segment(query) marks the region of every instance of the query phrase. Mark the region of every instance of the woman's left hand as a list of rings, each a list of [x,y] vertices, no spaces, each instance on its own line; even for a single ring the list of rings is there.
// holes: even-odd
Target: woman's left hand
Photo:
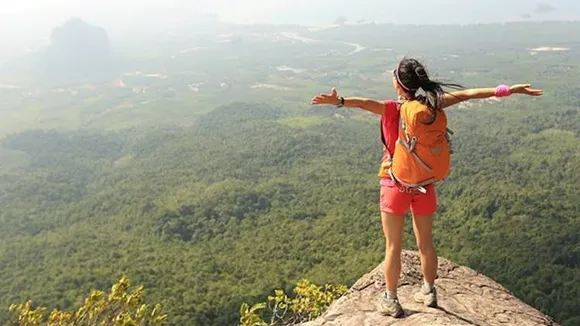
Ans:
[[[543,95],[543,91],[539,89],[531,89],[531,84],[515,84],[517,85],[512,85],[510,88],[512,94],[523,94],[533,96],[539,96]]]

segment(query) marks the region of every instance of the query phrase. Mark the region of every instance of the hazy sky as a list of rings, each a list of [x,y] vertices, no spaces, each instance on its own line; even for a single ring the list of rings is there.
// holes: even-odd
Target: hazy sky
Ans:
[[[546,0],[542,1],[526,0],[420,0],[406,1],[384,0],[211,0],[0,0],[0,38],[10,37],[15,38],[27,35],[48,36],[51,28],[74,16],[103,27],[113,34],[133,29],[163,27],[169,20],[194,18],[195,13],[218,13],[222,20],[240,23],[276,23],[325,24],[333,21],[340,16],[344,16],[351,20],[363,19],[397,23],[470,23],[508,21],[528,19],[550,20],[555,19],[580,19],[580,0]]]

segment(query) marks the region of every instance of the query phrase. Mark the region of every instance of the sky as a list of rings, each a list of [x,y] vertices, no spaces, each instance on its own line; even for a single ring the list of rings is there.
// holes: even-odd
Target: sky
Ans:
[[[172,20],[196,20],[196,14],[205,13],[217,13],[223,21],[247,24],[258,23],[306,24],[313,25],[332,23],[336,18],[343,16],[352,21],[363,19],[400,24],[482,23],[521,20],[580,20],[580,0],[484,0],[420,0],[406,1],[384,0],[0,0],[0,39],[5,38],[48,37],[52,28],[72,17],[77,17],[105,28],[112,35],[130,31],[162,28]]]

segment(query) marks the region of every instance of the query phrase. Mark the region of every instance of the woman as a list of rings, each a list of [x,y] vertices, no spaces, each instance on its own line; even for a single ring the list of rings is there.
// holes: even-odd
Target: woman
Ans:
[[[522,94],[534,96],[541,96],[543,91],[531,89],[529,84],[519,84],[511,86],[501,85],[494,88],[463,89],[460,85],[443,83],[430,79],[423,65],[414,58],[404,58],[393,72],[392,84],[399,97],[399,101],[392,100],[384,101],[354,97],[346,98],[339,96],[335,88],[328,94],[320,94],[312,99],[312,104],[326,104],[363,109],[381,116],[381,132],[384,154],[379,175],[381,177],[380,204],[383,231],[386,241],[386,255],[384,269],[386,284],[386,292],[381,298],[381,307],[383,312],[397,318],[403,316],[404,312],[397,298],[397,288],[401,267],[401,257],[405,216],[410,208],[413,219],[413,227],[419,252],[424,280],[424,284],[414,296],[415,301],[430,307],[437,307],[437,294],[434,285],[437,274],[437,254],[433,245],[432,234],[433,216],[437,209],[437,194],[433,183],[420,187],[420,191],[403,186],[388,173],[397,140],[399,136],[399,110],[401,102],[410,101],[417,101],[426,106],[431,114],[431,121],[425,121],[427,124],[444,115],[442,110],[465,100],[508,96],[512,94]],[[451,87],[459,90],[448,93],[441,87]]]

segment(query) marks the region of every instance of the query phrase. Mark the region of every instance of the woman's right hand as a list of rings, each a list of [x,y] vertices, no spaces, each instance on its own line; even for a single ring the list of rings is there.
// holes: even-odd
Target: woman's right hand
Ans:
[[[322,93],[312,98],[311,103],[311,104],[318,105],[338,105],[340,104],[340,100],[337,93],[336,88],[335,90],[334,86],[329,94],[324,94]]]

